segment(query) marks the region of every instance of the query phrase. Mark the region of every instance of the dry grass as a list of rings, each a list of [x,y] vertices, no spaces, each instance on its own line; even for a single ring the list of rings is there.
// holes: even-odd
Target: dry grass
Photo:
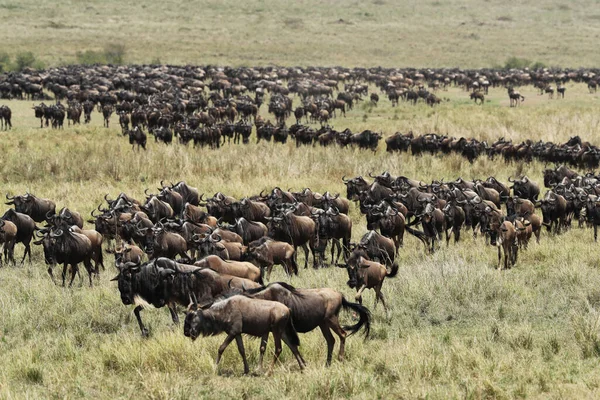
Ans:
[[[191,398],[205,397],[230,398],[319,398],[428,397],[432,398],[597,397],[600,383],[597,367],[600,346],[597,329],[600,306],[600,258],[590,230],[575,229],[558,238],[543,234],[542,243],[521,254],[517,268],[503,273],[495,272],[496,250],[465,234],[463,242],[428,257],[418,242],[409,236],[400,254],[400,274],[383,285],[392,310],[391,320],[386,322],[382,308],[375,310],[372,339],[364,341],[359,336],[348,339],[347,360],[324,369],[324,341],[318,332],[302,336],[301,350],[311,366],[301,374],[287,350],[272,376],[241,377],[241,364],[235,346],[227,351],[219,372],[213,362],[222,337],[189,341],[171,322],[166,310],[150,310],[143,313],[152,337],[143,341],[130,308],[121,305],[110,267],[95,289],[77,287],[71,290],[55,287],[47,277],[40,249],[35,247],[33,265],[0,269],[0,397]],[[0,176],[2,193],[31,191],[86,214],[108,193],[124,191],[141,198],[145,187],[155,187],[160,179],[183,179],[210,195],[218,190],[239,197],[275,186],[344,192],[341,177],[385,171],[424,179],[498,176],[501,180],[520,171],[541,182],[542,164],[519,165],[481,159],[471,165],[459,156],[414,158],[407,154],[386,154],[334,148],[300,148],[265,143],[223,147],[219,152],[150,143],[148,152],[135,153],[116,129],[103,129],[97,112],[90,127],[67,128],[61,132],[37,128],[29,102],[11,102],[15,130],[0,133]],[[503,136],[518,140],[529,138],[561,142],[578,133],[598,144],[597,96],[588,94],[584,85],[571,85],[564,101],[539,97],[531,90],[524,90],[525,106],[517,110],[506,107],[504,90],[493,89],[484,107],[471,105],[462,89],[440,94],[453,100],[433,109],[424,105],[393,108],[384,100],[376,108],[363,104],[333,124],[340,129],[376,128],[386,134],[411,129],[418,133],[437,132],[491,139]],[[320,271],[304,270],[290,283],[306,287],[330,286],[342,290],[350,300],[355,294],[345,286],[346,272],[335,268]],[[353,207],[354,239],[366,231],[364,220]],[[251,365],[257,365],[258,342],[247,339]],[[365,294],[366,305],[373,305],[373,293]],[[285,279],[280,270],[273,279]]]
[[[126,45],[128,62],[148,63],[157,58],[170,63],[208,63],[246,65],[272,64],[305,65],[464,67],[487,67],[503,64],[510,55],[564,67],[595,66],[600,64],[598,52],[590,51],[589,43],[597,42],[600,20],[587,14],[596,6],[595,0],[581,0],[567,4],[562,0],[547,0],[542,6],[536,1],[522,1],[509,6],[502,0],[396,1],[359,2],[352,0],[290,2],[285,0],[205,1],[178,2],[173,0],[136,2],[108,1],[65,2],[0,0],[4,23],[0,27],[3,49],[13,54],[23,51],[31,51],[47,64],[73,63],[78,51],[101,50],[107,45],[117,43]]]

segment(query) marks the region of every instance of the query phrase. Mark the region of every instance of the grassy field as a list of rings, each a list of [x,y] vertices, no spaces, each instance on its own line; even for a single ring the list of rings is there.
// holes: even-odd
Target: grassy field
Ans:
[[[531,0],[509,3],[499,0],[411,0],[399,2],[390,0],[345,0],[289,2],[285,0],[201,1],[150,0],[141,2],[95,1],[0,0],[0,14],[4,22],[0,28],[0,49],[12,55],[29,50],[47,65],[75,62],[77,52],[100,51],[108,45],[125,45],[127,62],[146,63],[156,60],[172,63],[210,63],[242,65],[312,65],[442,67],[478,68],[504,64],[508,57],[515,56],[563,67],[600,66],[600,56],[589,44],[597,42],[600,32],[600,15],[597,0],[547,0],[542,2]]]
[[[151,331],[150,339],[142,340],[131,308],[121,305],[111,264],[95,288],[75,286],[72,290],[54,286],[46,273],[40,248],[35,247],[33,263],[0,270],[0,398],[141,398],[174,399],[207,397],[224,398],[562,398],[598,397],[600,378],[597,367],[600,354],[600,256],[590,230],[574,229],[558,238],[543,233],[541,243],[520,254],[518,266],[510,271],[496,272],[496,249],[467,234],[458,246],[445,247],[433,256],[424,254],[422,245],[409,235],[400,254],[400,274],[383,285],[391,308],[391,320],[386,320],[382,307],[375,310],[372,337],[365,341],[359,336],[347,339],[347,361],[324,368],[326,343],[317,331],[303,336],[301,350],[310,367],[302,374],[287,349],[271,376],[241,376],[242,365],[234,345],[227,350],[219,372],[213,364],[222,336],[192,342],[183,336],[181,327],[174,327],[166,310],[147,310],[142,315]],[[493,174],[504,181],[509,175],[526,174],[540,183],[544,164],[506,164],[483,157],[471,165],[459,156],[414,158],[408,154],[386,154],[382,146],[376,154],[352,149],[296,147],[266,143],[223,147],[218,152],[150,143],[146,152],[134,152],[116,128],[102,129],[100,116],[95,112],[91,126],[56,131],[39,128],[29,102],[2,102],[12,107],[14,130],[0,133],[0,195],[30,191],[85,214],[98,205],[106,192],[115,197],[121,190],[142,199],[144,187],[155,188],[160,179],[185,180],[209,195],[219,190],[239,198],[275,186],[345,192],[340,177],[388,171],[422,179],[483,178]],[[491,141],[502,136],[516,140],[529,138],[563,142],[576,133],[598,145],[597,95],[590,95],[584,85],[569,85],[566,100],[550,100],[525,87],[525,106],[510,110],[503,90],[493,88],[484,107],[471,105],[465,92],[456,88],[439,94],[452,100],[432,109],[424,105],[392,107],[384,100],[375,108],[363,103],[345,117],[332,121],[335,128],[374,128],[388,135],[396,131],[435,132],[478,137]],[[304,270],[290,282],[299,287],[334,287],[353,300],[354,292],[346,287],[347,274],[340,268]],[[352,207],[355,240],[366,231],[364,218]],[[256,366],[259,342],[246,339],[251,365]],[[372,307],[375,296],[369,291],[364,297],[367,306]],[[286,279],[279,269],[272,280]]]

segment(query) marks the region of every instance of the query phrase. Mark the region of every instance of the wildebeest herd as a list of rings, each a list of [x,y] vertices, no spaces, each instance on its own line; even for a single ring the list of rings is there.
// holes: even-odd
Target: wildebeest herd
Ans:
[[[310,332],[319,326],[327,343],[327,365],[331,362],[334,342],[332,331],[340,338],[339,360],[343,359],[345,337],[361,329],[368,335],[372,314],[361,304],[363,290],[374,289],[376,306],[380,300],[388,319],[389,314],[382,288],[385,280],[403,274],[397,259],[400,249],[405,247],[405,232],[416,237],[427,253],[443,250],[442,239],[459,245],[463,229],[470,229],[473,236],[497,248],[499,269],[510,269],[517,263],[519,251],[526,251],[533,236],[539,244],[544,226],[551,235],[558,235],[570,229],[574,218],[580,227],[594,227],[594,240],[600,220],[600,178],[591,174],[581,175],[565,166],[544,170],[544,186],[549,189],[543,196],[539,184],[525,176],[503,182],[497,178],[424,182],[403,176],[393,176],[388,172],[370,176],[370,182],[361,176],[342,179],[347,188],[345,197],[328,192],[318,193],[306,188],[297,192],[276,188],[239,199],[218,192],[208,199],[183,181],[175,184],[162,182],[156,193],[147,188],[145,200],[138,200],[124,193],[112,199],[107,195],[88,220],[95,228],[86,230],[82,215],[65,207],[57,210],[55,202],[29,193],[5,197],[11,206],[0,219],[0,240],[4,245],[4,262],[15,264],[14,247],[20,242],[25,248],[21,264],[28,254],[31,263],[31,243],[41,246],[50,277],[54,281],[53,267],[62,263],[62,285],[72,285],[79,272],[78,265],[84,264],[90,287],[105,268],[104,252],[113,255],[118,273],[115,277],[123,304],[132,305],[143,336],[150,334],[139,313],[145,306],[168,307],[175,324],[179,321],[177,306],[187,307],[183,333],[192,339],[224,332],[228,335],[218,352],[217,363],[226,346],[235,339],[244,363],[244,371],[249,372],[241,334],[261,337],[260,366],[269,335],[274,334],[276,361],[283,341],[294,354],[301,369],[307,364],[299,351],[298,333]],[[297,258],[298,247],[304,251],[304,265],[327,271],[328,265],[343,268],[348,276],[348,286],[357,290],[356,304],[346,300],[341,292],[331,288],[299,289],[284,282],[266,283],[274,265],[280,265],[288,276],[301,274]],[[348,216],[353,201],[365,217],[368,231],[357,243],[352,241],[353,220]],[[351,310],[358,321],[352,325],[342,326],[338,318],[342,309]]]
[[[146,66],[72,66],[0,75],[0,98],[42,100],[33,106],[35,116],[40,119],[40,127],[63,128],[65,118],[69,123],[79,124],[83,113],[84,123],[89,123],[94,108],[102,114],[105,127],[109,127],[111,115],[117,115],[123,135],[127,135],[131,146],[145,149],[149,135],[167,144],[176,139],[183,144],[193,142],[194,146],[217,148],[226,142],[247,143],[254,129],[258,141],[264,140],[284,143],[292,136],[297,144],[350,145],[376,150],[383,133],[372,130],[354,133],[347,129],[339,132],[329,126],[330,119],[353,109],[358,102],[367,101],[374,105],[386,96],[394,107],[401,99],[412,105],[421,101],[432,106],[442,101],[437,94],[451,86],[464,88],[475,103],[483,104],[491,87],[507,90],[511,106],[517,106],[525,99],[516,88],[531,84],[543,94],[564,98],[567,82],[585,82],[590,92],[596,91],[600,78],[596,69],[493,70],[366,68],[295,68],[276,67],[236,68],[208,66]],[[6,130],[12,126],[9,107],[3,105],[0,109],[0,120]],[[267,108],[274,121],[267,120],[258,112],[269,93]],[[321,123],[320,130],[300,123]],[[285,121],[293,115],[296,123],[288,126]],[[53,95],[56,104],[45,104],[51,98],[48,93]],[[293,105],[293,95],[298,96],[299,104]],[[380,91],[368,93],[371,85]]]

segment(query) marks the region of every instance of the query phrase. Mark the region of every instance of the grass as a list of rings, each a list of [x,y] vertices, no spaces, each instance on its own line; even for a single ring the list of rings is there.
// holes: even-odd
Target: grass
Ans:
[[[421,67],[452,67],[475,68],[503,65],[509,55],[565,67],[595,67],[600,64],[600,54],[589,49],[588,43],[597,41],[600,21],[588,12],[596,6],[595,0],[580,0],[566,4],[564,0],[546,0],[543,5],[530,0],[508,5],[500,0],[407,1],[403,2],[338,0],[325,2],[313,0],[297,3],[282,0],[216,1],[202,0],[186,2],[149,0],[144,2],[96,1],[64,1],[0,0],[0,7],[7,22],[0,27],[3,48],[13,56],[24,50],[31,51],[46,65],[76,62],[78,52],[99,51],[112,44],[124,45],[127,50],[125,62],[148,63],[157,58],[176,64],[201,63],[247,65],[319,65]]]
[[[235,346],[227,350],[219,371],[213,364],[222,337],[200,339],[193,343],[182,335],[182,327],[174,327],[166,310],[149,310],[142,313],[152,336],[143,341],[130,307],[121,305],[110,265],[95,288],[76,287],[71,290],[54,286],[47,276],[40,248],[35,247],[33,265],[0,268],[0,397],[63,398],[292,398],[524,398],[597,397],[600,383],[597,366],[600,349],[598,318],[600,311],[600,258],[590,230],[574,229],[557,238],[543,233],[541,243],[520,254],[516,269],[496,272],[496,250],[465,233],[459,246],[445,247],[433,256],[425,255],[421,244],[409,236],[400,252],[400,276],[386,281],[383,289],[391,308],[391,319],[386,321],[382,308],[375,309],[372,338],[364,342],[360,336],[347,339],[347,361],[324,368],[325,343],[318,331],[302,336],[301,350],[310,367],[302,374],[287,349],[271,376],[240,377],[242,367]],[[143,188],[155,188],[160,179],[187,181],[209,195],[219,190],[239,198],[275,186],[345,192],[340,177],[388,171],[425,180],[497,176],[503,180],[520,172],[541,183],[542,164],[507,164],[482,158],[471,164],[458,156],[440,157],[387,154],[382,145],[377,154],[358,150],[255,143],[245,146],[226,145],[218,151],[159,145],[151,141],[147,152],[134,152],[119,133],[114,116],[111,129],[102,128],[100,115],[94,112],[92,125],[56,131],[39,128],[29,102],[11,102],[14,130],[0,133],[0,178],[3,192],[18,193],[28,190],[86,214],[100,203],[105,192],[115,196],[121,190],[143,199]],[[471,104],[465,92],[456,88],[438,94],[451,100],[433,109],[424,105],[391,107],[386,99],[374,108],[363,103],[332,124],[340,130],[374,128],[388,135],[396,131],[435,132],[471,136],[490,141],[502,136],[518,141],[528,138],[563,142],[576,133],[598,144],[597,95],[588,94],[585,85],[569,85],[565,100],[549,100],[524,87],[525,103],[520,109],[510,109],[503,89],[492,89],[483,107]],[[290,283],[304,287],[334,287],[353,300],[354,292],[345,286],[346,271],[333,268],[325,270],[303,270]],[[356,207],[351,207],[355,240],[366,231],[365,221]],[[251,366],[256,366],[259,342],[246,339]],[[373,292],[363,295],[367,306],[373,307]],[[275,271],[273,281],[286,279],[281,270]]]

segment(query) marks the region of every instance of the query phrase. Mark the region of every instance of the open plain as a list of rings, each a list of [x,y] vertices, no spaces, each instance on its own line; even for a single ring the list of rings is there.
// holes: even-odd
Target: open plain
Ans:
[[[301,351],[309,366],[302,373],[287,347],[271,374],[241,375],[241,363],[234,345],[228,348],[218,370],[213,362],[223,335],[191,341],[171,321],[165,308],[142,313],[151,336],[142,339],[131,307],[121,304],[112,255],[105,254],[106,268],[92,289],[76,280],[72,289],[54,285],[48,276],[41,246],[33,246],[32,264],[0,267],[0,398],[376,398],[596,398],[600,391],[600,253],[591,228],[573,225],[562,235],[549,234],[544,227],[539,245],[532,241],[512,269],[497,271],[497,249],[464,229],[461,240],[428,255],[419,241],[408,234],[397,258],[400,273],[382,286],[391,312],[389,320],[369,289],[362,297],[373,314],[371,334],[365,341],[359,333],[347,339],[346,360],[325,367],[325,341],[319,331],[300,335]],[[600,15],[593,15],[595,2],[526,1],[510,5],[497,1],[404,2],[397,7],[392,1],[354,2],[349,1],[315,2],[254,1],[244,2],[142,2],[127,7],[116,1],[55,3],[0,0],[0,14],[9,17],[0,27],[3,47],[12,58],[20,51],[30,51],[46,66],[77,63],[77,51],[100,51],[115,42],[124,45],[126,63],[253,65],[317,65],[476,68],[502,66],[510,55],[561,67],[600,66],[600,54],[592,49],[600,31]],[[383,140],[375,152],[349,147],[296,146],[291,139],[285,144],[257,142],[254,130],[248,145],[226,143],[218,149],[158,143],[150,135],[146,151],[133,151],[113,114],[110,128],[103,128],[101,114],[94,110],[90,125],[65,126],[63,130],[40,128],[30,100],[0,100],[12,109],[12,130],[0,132],[0,196],[31,192],[88,217],[108,193],[114,199],[121,191],[142,200],[146,187],[155,192],[161,180],[187,182],[209,197],[219,191],[238,199],[277,187],[347,194],[341,178],[388,172],[425,181],[486,178],[493,175],[500,180],[526,175],[543,187],[543,169],[554,166],[535,161],[526,163],[482,156],[471,163],[457,154],[437,155],[386,152]],[[475,105],[463,87],[453,86],[435,93],[444,101],[434,107],[401,101],[395,108],[384,95],[375,107],[366,97],[351,110],[329,122],[337,131],[371,129],[387,137],[396,132],[472,137],[490,144],[502,137],[517,143],[530,139],[563,143],[575,135],[600,146],[600,94],[590,93],[584,83],[567,82],[565,99],[549,99],[530,85],[518,88],[526,99],[520,107],[510,108],[505,87],[492,87],[483,105]],[[277,266],[270,281],[286,281],[299,288],[332,287],[353,301],[356,291],[347,287],[348,274],[343,268],[302,269],[290,279]],[[367,230],[365,218],[353,202],[349,214],[353,221],[352,240],[357,242]],[[244,338],[251,367],[257,364],[259,340]],[[259,114],[273,120],[267,112],[268,94]],[[23,255],[20,243],[16,248],[17,261]],[[372,84],[368,91],[382,93]]]

